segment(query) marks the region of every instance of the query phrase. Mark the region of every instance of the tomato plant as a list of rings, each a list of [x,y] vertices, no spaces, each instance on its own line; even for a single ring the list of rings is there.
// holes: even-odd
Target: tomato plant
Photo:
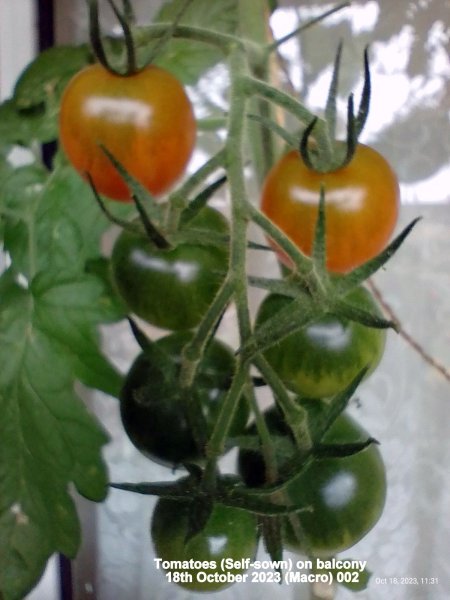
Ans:
[[[381,511],[384,495],[384,471],[377,447],[351,444],[366,434],[344,414],[324,441],[319,440],[321,417],[311,408],[305,421],[292,392],[310,396],[315,407],[326,405],[335,416],[347,406],[354,386],[346,386],[363,367],[374,368],[382,352],[384,333],[358,323],[387,328],[393,324],[379,316],[367,292],[357,288],[384,266],[412,229],[412,222],[372,262],[364,262],[385,245],[396,220],[398,187],[389,165],[374,150],[356,143],[368,113],[371,85],[366,51],[360,106],[354,112],[352,95],[347,106],[347,142],[336,141],[338,51],[324,118],[316,116],[294,97],[268,82],[273,53],[299,30],[267,43],[269,0],[165,1],[154,23],[136,24],[130,0],[107,3],[118,19],[123,35],[103,37],[98,0],[88,0],[90,43],[50,49],[35,59],[19,78],[12,97],[0,104],[0,237],[7,256],[0,280],[0,412],[4,414],[0,460],[0,598],[24,598],[42,575],[47,559],[55,553],[75,558],[82,537],[73,492],[100,503],[111,489],[159,496],[152,529],[157,554],[164,558],[253,558],[257,540],[256,519],[271,559],[279,561],[286,545],[322,556],[345,549],[372,527]],[[124,432],[146,457],[172,468],[184,464],[187,480],[136,482],[109,482],[101,448],[109,441],[102,425],[77,394],[84,385],[119,399]],[[98,330],[131,314],[158,327],[176,332],[154,341],[131,319],[132,330],[142,350],[125,375],[118,371]],[[247,258],[268,249],[254,239],[255,228],[283,252],[292,269],[278,277],[259,276]],[[223,477],[222,457],[234,447],[257,449],[262,438],[267,466],[255,450],[256,468],[244,472],[247,484]],[[180,82],[191,85],[201,113],[202,146],[192,172],[177,186],[191,154],[197,132],[192,107]],[[284,419],[266,431],[257,406],[259,385],[266,385]],[[227,69],[228,101],[208,96],[209,68],[219,63]],[[290,497],[272,502],[271,491],[251,479],[267,470],[270,482],[288,485]],[[192,589],[215,590],[228,583],[213,568],[203,581],[192,571]],[[226,185],[230,222],[207,204],[220,186]],[[298,541],[290,529],[293,503],[315,509],[300,515],[306,536]],[[48,161],[51,146],[45,146],[45,168],[37,152],[40,144],[60,140],[69,161],[58,155]],[[271,170],[277,151],[275,135],[302,152],[286,154]],[[235,327],[236,353],[217,340],[218,330]],[[268,293],[253,328],[253,285]],[[127,181],[136,206],[105,205],[96,192],[120,201],[131,200]],[[263,211],[256,208],[247,190],[263,186]],[[12,165],[18,147],[27,147],[29,164]],[[317,210],[319,184],[324,183],[326,210]],[[110,224],[121,227],[110,256],[105,253],[115,233]],[[252,416],[257,424],[250,440],[244,434]],[[103,332],[117,345],[115,329],[103,328]],[[336,438],[352,446],[343,450],[334,446]],[[324,269],[324,248],[328,250],[328,266],[337,276]],[[168,192],[162,204],[148,197]],[[302,473],[303,456],[315,458]],[[290,112],[292,130],[281,127]],[[127,221],[136,207],[141,219]],[[312,261],[300,251],[309,252],[314,234]],[[93,181],[95,190],[84,184],[83,177]],[[133,350],[124,339],[124,353]]]
[[[349,164],[334,171],[321,173],[308,168],[297,151],[290,151],[277,162],[268,174],[263,187],[261,199],[261,210],[286,233],[305,254],[310,255],[314,236],[321,186],[324,186],[326,205],[327,251],[327,266],[330,271],[344,273],[360,265],[380,252],[389,240],[397,221],[399,198],[399,187],[397,179],[390,165],[379,153],[369,146],[358,144],[354,156]],[[281,252],[282,261],[289,263]]]
[[[167,499],[160,499],[156,504],[151,523],[151,533],[156,555],[166,561],[198,561],[216,564],[207,568],[199,566],[186,569],[171,569],[173,574],[182,571],[189,575],[186,580],[178,582],[181,586],[194,591],[211,592],[220,590],[230,585],[227,575],[238,575],[244,572],[245,568],[236,566],[223,572],[220,565],[223,558],[235,561],[254,558],[257,546],[257,529],[256,518],[252,513],[233,507],[215,504],[207,522],[202,531],[194,536],[186,542],[186,537],[189,531],[189,516],[194,507],[190,502]],[[200,572],[206,573],[208,580],[199,577]]]
[[[386,333],[384,329],[377,329],[331,314],[327,314],[292,334],[265,351],[265,356],[271,365],[288,388],[304,397],[321,398],[331,396],[345,389],[363,368],[368,367],[367,376],[375,370],[383,355]],[[257,327],[293,301],[285,296],[270,293],[263,301],[259,308],[256,320]],[[360,287],[353,290],[345,299],[355,306],[382,315],[374,298],[366,288]]]
[[[133,176],[153,194],[158,195],[170,188],[182,174],[190,158],[195,143],[196,127],[192,106],[182,86],[175,77],[165,70],[151,65],[132,75],[122,76],[110,72],[101,65],[97,64],[85,67],[69,83],[62,98],[60,113],[60,139],[65,153],[76,170],[84,177],[89,173],[98,192],[112,199],[123,201],[130,201],[130,192],[123,179],[104,153],[100,145],[104,145],[124,167]]]
[[[297,513],[303,538],[299,538],[288,518],[285,523],[285,543],[290,549],[320,557],[330,557],[351,547],[366,535],[378,521],[383,511],[386,493],[386,480],[384,463],[377,447],[372,444],[359,452],[348,456],[316,459],[288,484],[285,490],[286,498],[295,505],[304,505],[306,511]],[[342,413],[323,437],[323,444],[346,444],[366,441],[369,436],[357,422],[347,414]],[[240,470],[247,484],[251,486],[261,486],[264,482],[264,464],[260,453],[242,449],[239,456]],[[270,410],[266,415],[266,421],[272,434],[289,437],[288,428],[276,410]],[[280,467],[289,458],[285,456],[280,462]]]
[[[162,338],[156,342],[157,351],[162,352],[172,361],[175,367],[174,373],[164,373],[161,369],[157,354],[150,355],[143,352],[136,359],[127,374],[120,398],[121,417],[124,428],[129,438],[138,449],[153,460],[173,466],[185,462],[203,459],[202,451],[197,448],[187,417],[187,409],[177,379],[183,347],[192,339],[191,332],[178,332]],[[213,425],[222,401],[230,385],[235,366],[234,358],[230,348],[215,338],[209,345],[200,365],[196,379],[195,388],[189,393],[196,394],[201,403],[202,411],[209,426]],[[246,426],[249,411],[246,400],[242,397],[234,417],[230,435],[239,435]]]
[[[112,273],[117,289],[131,311],[152,325],[171,330],[189,329],[195,327],[212,301],[226,274],[228,262],[228,249],[226,243],[216,246],[211,243],[202,244],[196,241],[181,243],[169,249],[157,249],[146,235],[123,230],[114,246],[112,256]],[[187,230],[211,233],[224,236],[228,235],[228,225],[225,217],[213,209],[205,206],[188,225]]]

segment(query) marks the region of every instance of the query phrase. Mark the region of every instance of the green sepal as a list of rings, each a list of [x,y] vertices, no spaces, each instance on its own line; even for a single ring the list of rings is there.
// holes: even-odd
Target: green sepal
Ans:
[[[133,177],[117,158],[110,152],[108,148],[101,144],[100,145],[101,149],[125,181],[131,192],[135,196],[139,198],[139,199],[145,206],[146,211],[152,219],[159,220],[161,216],[161,207],[157,204],[153,195],[134,177]]]
[[[322,183],[320,190],[320,196],[318,210],[318,214],[316,224],[312,250],[312,258],[315,271],[320,280],[323,280],[326,276],[326,234],[325,191],[324,185]]]
[[[297,298],[302,294],[309,298],[311,297],[307,292],[307,287],[302,287],[300,282],[296,280],[290,280],[286,278],[282,279],[266,278],[264,277],[248,276],[248,283],[252,286],[257,288],[266,290],[273,293],[289,297],[293,299]]]
[[[266,550],[274,564],[279,565],[283,555],[282,519],[279,516],[273,517],[262,516],[260,519],[263,543]],[[281,567],[277,566],[276,571],[281,574]]]
[[[362,265],[356,268],[349,273],[336,280],[334,288],[339,295],[346,294],[352,289],[360,285],[382,267],[384,266],[400,247],[419,221],[422,219],[418,217],[405,227],[399,235],[379,254]]]
[[[209,200],[217,190],[221,188],[223,184],[227,181],[227,176],[224,175],[208,186],[193,199],[182,211],[180,217],[180,228],[182,228],[198,215],[198,214],[207,204]]]
[[[362,442],[335,444],[318,444],[313,447],[313,454],[315,459],[342,458],[357,454],[361,452],[371,445],[379,443],[375,438],[369,437],[368,439]]]
[[[300,296],[298,295],[290,304],[268,319],[253,333],[239,350],[244,359],[249,360],[259,353],[274,345],[283,339],[288,335],[304,327],[318,316],[318,310],[311,298],[304,295]]]
[[[334,310],[330,310],[330,312],[338,316],[361,324],[370,327],[378,329],[384,329],[391,328],[398,331],[398,325],[393,321],[385,319],[378,314],[372,313],[343,300],[338,299],[334,303]]]

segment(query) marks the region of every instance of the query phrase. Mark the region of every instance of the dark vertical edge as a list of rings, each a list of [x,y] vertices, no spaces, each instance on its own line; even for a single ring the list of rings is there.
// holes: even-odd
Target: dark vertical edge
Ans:
[[[38,47],[39,53],[54,46],[55,40],[55,21],[54,0],[37,0],[37,19]],[[42,145],[42,158],[45,165],[50,169],[57,147],[57,142],[50,142]]]
[[[41,52],[54,46],[55,38],[54,0],[36,0],[37,4],[37,41],[38,51]],[[72,573],[71,561],[63,555],[59,555],[58,559],[59,577],[59,591],[61,600],[73,600]],[[57,148],[56,142],[50,142],[42,145],[42,158],[47,167],[51,167],[52,160]]]
[[[72,575],[72,568],[71,561],[64,555],[60,554],[58,558],[59,572],[59,578],[60,600],[73,600],[74,596],[73,594]]]

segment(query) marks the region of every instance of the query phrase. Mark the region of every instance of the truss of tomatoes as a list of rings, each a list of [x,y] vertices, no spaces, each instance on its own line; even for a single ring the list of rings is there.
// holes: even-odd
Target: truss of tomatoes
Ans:
[[[178,380],[183,351],[223,282],[229,268],[229,251],[226,244],[182,242],[164,249],[156,246],[143,230],[124,230],[115,242],[110,263],[113,283],[131,313],[157,327],[171,331],[137,357],[126,376],[120,399],[121,422],[132,443],[146,456],[169,467],[204,461],[204,451],[194,438]],[[182,85],[169,73],[152,65],[123,78],[96,64],[85,68],[68,85],[62,101],[60,117],[61,144],[70,162],[83,177],[90,178],[98,192],[113,200],[131,201],[131,195],[126,183],[102,150],[102,145],[154,196],[168,191],[183,174],[195,144],[196,127],[192,107]],[[327,265],[330,272],[347,273],[382,251],[395,227],[398,210],[398,183],[387,161],[372,148],[359,144],[351,163],[330,173],[317,173],[308,168],[296,150],[284,155],[268,174],[262,190],[261,209],[308,256],[311,252],[321,188],[326,191]],[[373,527],[382,513],[386,489],[384,465],[378,449],[373,445],[345,458],[317,459],[285,489],[290,502],[313,509],[299,515],[297,524],[287,517],[283,522],[284,544],[292,550],[325,558],[351,547]],[[288,337],[264,352],[266,358],[288,390],[317,403],[311,414],[329,398],[342,391],[365,366],[372,373],[382,357],[385,333],[329,314]],[[216,503],[203,530],[186,543],[192,505],[188,502],[160,499],[152,517],[151,534],[157,555],[166,560],[220,561],[221,557],[252,558],[257,549],[258,531],[256,517],[249,512]],[[222,401],[231,383],[235,366],[233,351],[215,338],[209,344],[197,372],[194,389],[209,436]],[[360,442],[368,435],[352,418],[342,413],[322,442],[331,444]],[[190,232],[208,232],[225,238],[229,233],[228,221],[218,212],[205,206],[186,227]],[[265,485],[264,462],[259,451],[239,451],[239,472],[249,487]],[[292,301],[286,297],[270,293],[260,306],[255,323],[256,328]],[[249,409],[243,396],[234,417],[229,435],[255,435],[255,428],[246,429]],[[285,439],[294,448],[287,424],[274,409],[264,415],[271,434]],[[345,300],[374,314],[380,311],[367,289],[358,287]],[[223,587],[219,579],[196,583],[196,568],[192,568],[190,583],[177,582],[194,591],[214,591]],[[286,256],[275,246],[281,261],[290,264]],[[223,543],[218,551],[213,544],[219,537]]]

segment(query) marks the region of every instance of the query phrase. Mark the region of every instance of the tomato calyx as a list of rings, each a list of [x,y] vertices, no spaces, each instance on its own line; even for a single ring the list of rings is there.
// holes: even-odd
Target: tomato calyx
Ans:
[[[367,46],[364,52],[364,80],[362,92],[357,114],[355,116],[353,93],[349,95],[347,103],[347,127],[346,140],[343,142],[335,139],[336,119],[336,103],[342,51],[342,41],[338,47],[335,58],[332,78],[327,99],[325,113],[325,127],[324,136],[320,136],[316,144],[311,144],[311,136],[315,128],[318,118],[314,118],[305,129],[300,140],[299,151],[306,166],[311,170],[321,173],[327,173],[341,169],[350,163],[355,153],[358,140],[366,122],[369,111],[371,90],[371,80]]]
[[[271,493],[266,489],[257,490],[248,488],[238,477],[230,475],[218,475],[213,489],[203,485],[204,477],[204,471],[202,471],[202,481],[199,481],[199,474],[189,475],[174,482],[110,482],[109,487],[120,490],[145,495],[150,495],[172,500],[192,502],[194,506],[201,504],[205,507],[217,504],[240,509],[261,516],[271,517],[284,516],[307,510],[304,505],[273,503],[269,497]]]
[[[123,33],[126,50],[126,57],[127,65],[124,72],[113,66],[107,55],[101,36],[101,31],[99,17],[98,0],[88,0],[89,18],[89,27],[90,39],[94,54],[100,64],[111,73],[120,76],[129,76],[135,74],[139,71],[137,64],[135,47],[131,31],[130,22],[133,18],[133,14],[125,7],[124,12],[120,12],[113,0],[107,0],[114,13],[121,27]]]
[[[135,16],[130,1],[123,2],[123,10],[120,11],[114,0],[107,0],[122,30],[126,53],[126,66],[124,70],[115,67],[108,57],[102,40],[99,16],[98,0],[88,0],[89,20],[89,29],[91,45],[95,56],[100,64],[112,74],[119,76],[127,77],[138,73],[152,63],[171,37],[182,16],[192,0],[185,0],[170,25],[154,46],[150,55],[143,66],[138,66],[137,61],[136,50],[132,32],[132,27],[135,21]]]

